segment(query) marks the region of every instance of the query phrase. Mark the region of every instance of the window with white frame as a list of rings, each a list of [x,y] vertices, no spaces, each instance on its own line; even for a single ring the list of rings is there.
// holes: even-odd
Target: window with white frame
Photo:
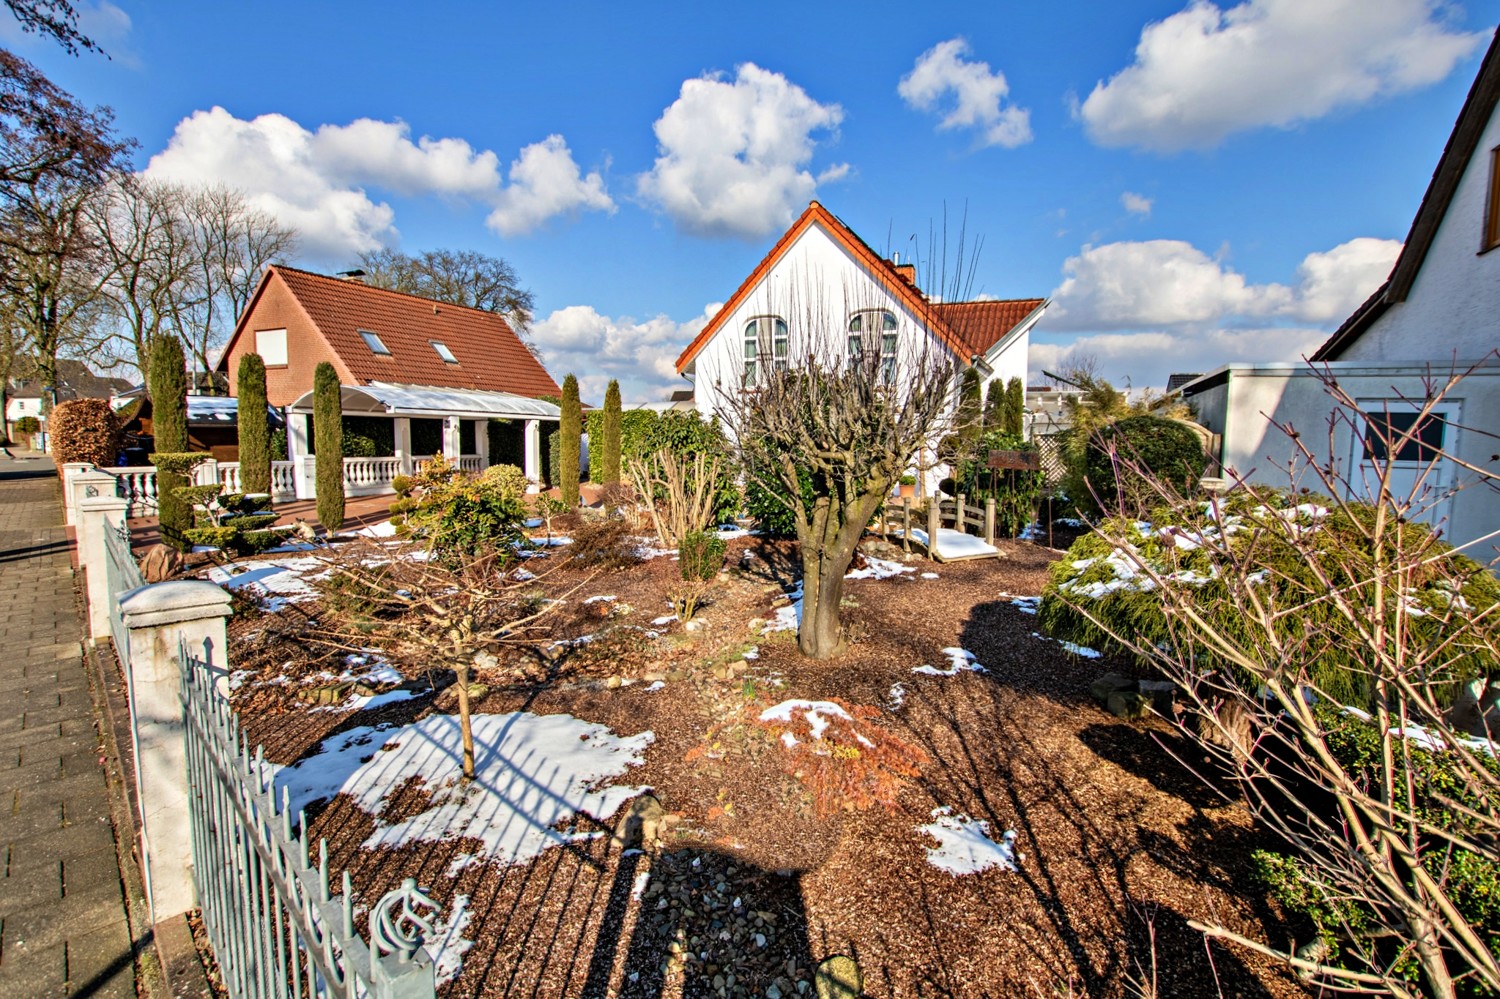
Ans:
[[[851,317],[848,328],[848,349],[850,360],[859,361],[878,352],[882,380],[888,384],[894,382],[898,344],[898,326],[896,316],[888,310],[861,310]]]
[[[373,331],[360,329],[358,333],[365,343],[373,353],[379,355],[390,356],[391,352],[377,333]]]
[[[747,387],[755,385],[771,370],[785,371],[789,361],[789,333],[787,324],[782,318],[775,316],[763,316],[752,319],[746,323],[743,334],[743,348],[744,368],[742,384]]]
[[[258,330],[255,334],[255,352],[259,355],[266,366],[284,366],[288,363],[287,332],[284,328],[272,330]]]

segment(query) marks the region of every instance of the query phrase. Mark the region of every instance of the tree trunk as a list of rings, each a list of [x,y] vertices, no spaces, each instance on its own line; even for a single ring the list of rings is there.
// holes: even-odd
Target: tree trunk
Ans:
[[[457,667],[455,671],[457,676],[459,713],[462,745],[462,775],[467,780],[473,780],[475,776],[475,757],[471,723],[469,692],[471,671],[470,667],[466,664]]]
[[[803,567],[803,614],[798,636],[800,652],[809,658],[826,660],[842,653],[847,648],[840,614],[844,581],[860,538],[881,499],[889,488],[889,482],[872,483],[878,490],[857,497],[850,506],[833,509],[835,504],[817,508],[812,524],[798,526]]]

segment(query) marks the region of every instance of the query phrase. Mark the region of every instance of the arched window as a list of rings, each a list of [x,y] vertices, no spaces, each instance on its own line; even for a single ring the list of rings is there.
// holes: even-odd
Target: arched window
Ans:
[[[878,351],[880,362],[882,379],[888,384],[894,381],[898,343],[898,323],[895,315],[887,310],[863,310],[852,314],[848,328],[848,351],[851,359],[858,361]]]
[[[771,369],[782,371],[787,370],[789,355],[789,336],[787,323],[779,316],[763,316],[750,319],[744,328],[743,343],[744,370],[742,384],[746,387],[756,385]]]

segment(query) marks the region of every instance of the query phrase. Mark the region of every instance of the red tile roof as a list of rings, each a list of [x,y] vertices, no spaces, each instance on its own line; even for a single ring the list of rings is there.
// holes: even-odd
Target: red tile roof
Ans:
[[[990,331],[1008,314],[994,308],[980,309],[960,317],[965,331],[956,330],[942,310],[960,306],[1006,306],[1030,303],[1032,308],[1016,317],[1018,323],[1046,300],[1039,299],[1014,300],[1010,302],[953,303],[947,306],[933,304],[917,287],[912,279],[914,268],[906,265],[898,266],[878,254],[858,235],[817,201],[812,201],[803,213],[782,236],[735,292],[681,354],[675,365],[681,374],[740,304],[748,297],[770,269],[790,248],[801,234],[813,225],[819,225],[850,252],[869,272],[872,277],[906,305],[915,317],[967,365],[974,354],[981,354],[1007,333],[1015,322],[990,336]]]
[[[559,396],[562,390],[500,315],[278,265],[269,267],[261,285],[276,278],[283,282],[348,370],[360,384],[375,381],[428,386],[502,391],[526,397]],[[375,354],[360,335],[361,330],[375,332],[390,351],[389,357]],[[432,341],[444,343],[459,363],[447,364],[432,346]]]
[[[967,346],[970,354],[984,354],[1041,306],[1045,304],[1045,298],[942,303],[935,305],[935,311]]]

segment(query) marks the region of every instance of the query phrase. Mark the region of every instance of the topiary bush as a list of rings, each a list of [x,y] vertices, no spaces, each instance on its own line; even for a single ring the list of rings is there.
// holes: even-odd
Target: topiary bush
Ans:
[[[27,446],[31,447],[31,437],[40,431],[41,425],[37,417],[28,415],[18,418],[15,422],[13,428],[19,443],[23,443]]]
[[[341,391],[337,373],[332,364],[325,361],[317,365],[314,376],[314,418],[316,489],[316,504],[318,519],[328,533],[332,534],[342,527],[345,509],[343,478],[343,445]]]
[[[1354,518],[1367,524],[1376,516],[1373,508],[1359,504],[1338,505],[1266,491],[1243,490],[1212,502],[1188,502],[1152,510],[1145,521],[1114,516],[1077,540],[1053,568],[1038,611],[1038,624],[1051,637],[1102,650],[1126,652],[1110,633],[1128,636],[1141,645],[1170,644],[1175,638],[1154,573],[1164,584],[1186,593],[1200,618],[1240,642],[1250,642],[1251,633],[1228,586],[1238,572],[1228,572],[1200,542],[1207,539],[1226,542],[1236,558],[1252,558],[1256,570],[1245,579],[1265,606],[1287,608],[1277,623],[1287,647],[1300,647],[1309,634],[1318,636],[1315,653],[1287,665],[1302,671],[1331,696],[1353,706],[1368,706],[1371,694],[1361,652],[1365,640],[1349,632],[1349,623],[1318,597],[1333,587],[1371,595],[1377,557]],[[1404,524],[1408,542],[1448,561],[1466,581],[1455,594],[1442,577],[1415,579],[1400,597],[1423,614],[1412,612],[1409,628],[1435,642],[1444,640],[1444,615],[1452,606],[1476,617],[1488,614],[1487,641],[1465,640],[1451,650],[1467,676],[1500,671],[1500,617],[1491,610],[1500,599],[1500,582],[1476,562],[1454,552],[1419,523]],[[1314,565],[1295,543],[1313,531],[1326,540]],[[1207,647],[1195,651],[1202,670],[1234,669],[1232,663],[1218,661]]]
[[[113,467],[116,463],[120,449],[121,427],[107,400],[80,399],[61,403],[53,410],[49,419],[52,453],[60,475],[63,464],[70,462],[88,462],[99,467]],[[33,428],[40,429],[36,417],[24,417],[17,421],[17,432],[27,432],[21,425],[29,420]]]
[[[1070,490],[1069,495],[1082,509],[1100,511],[1099,502],[1104,503],[1103,512],[1129,511],[1159,501],[1159,494],[1150,484],[1151,480],[1174,491],[1177,495],[1188,496],[1195,490],[1206,462],[1201,440],[1193,430],[1179,421],[1151,415],[1136,415],[1101,427],[1091,438],[1084,452],[1083,475],[1086,481],[1077,496]]]

